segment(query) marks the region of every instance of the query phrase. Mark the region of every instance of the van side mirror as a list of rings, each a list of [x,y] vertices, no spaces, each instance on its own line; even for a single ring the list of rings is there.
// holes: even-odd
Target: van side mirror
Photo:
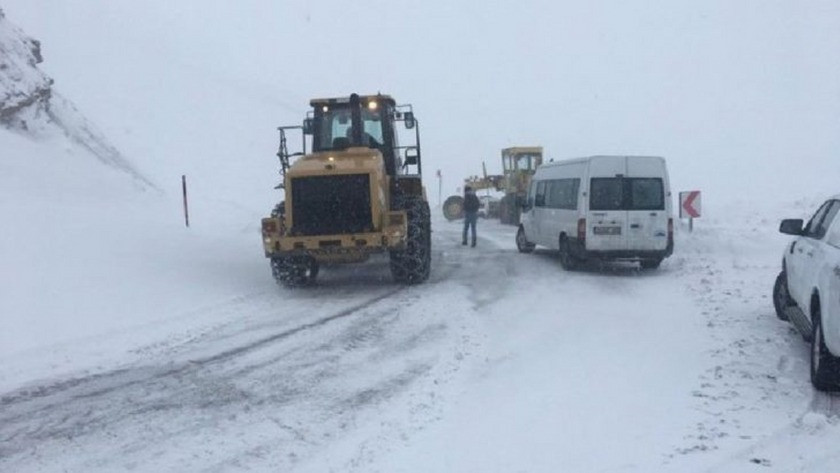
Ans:
[[[304,135],[310,135],[314,134],[314,126],[313,119],[311,118],[306,118],[303,123],[303,127],[302,125]]]
[[[408,129],[412,129],[415,127],[416,123],[413,113],[414,112],[408,111],[403,114],[403,115],[405,126]]]
[[[780,223],[779,232],[786,234],[799,236],[803,234],[803,229],[804,219],[785,219]]]
[[[419,151],[417,147],[410,147],[405,149],[405,158],[404,165],[417,165],[419,161]]]

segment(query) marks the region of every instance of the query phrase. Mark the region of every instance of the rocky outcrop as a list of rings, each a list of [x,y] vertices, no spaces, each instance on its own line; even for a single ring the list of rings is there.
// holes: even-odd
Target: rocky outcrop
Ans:
[[[0,9],[0,124],[10,128],[28,131],[30,127],[27,119],[45,115],[51,97],[53,81],[36,67],[43,61],[39,42],[26,36],[21,30],[8,22],[2,9]]]
[[[37,67],[43,61],[40,42],[29,37],[6,18],[4,12],[0,8],[0,126],[26,135],[35,139],[57,134],[63,135],[72,143],[84,149],[104,163],[131,175],[144,187],[157,188],[152,182],[135,169],[92,123],[83,116],[72,103],[53,90],[54,81]]]

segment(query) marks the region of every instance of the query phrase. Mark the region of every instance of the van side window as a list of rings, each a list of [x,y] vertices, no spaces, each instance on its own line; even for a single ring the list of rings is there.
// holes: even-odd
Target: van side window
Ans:
[[[541,181],[537,183],[537,188],[535,198],[535,207],[545,207],[546,181]]]
[[[530,208],[534,207],[536,188],[537,183],[533,180],[530,184],[527,197],[527,207]]]
[[[546,207],[557,209],[566,209],[573,210],[577,208],[578,193],[580,181],[578,178],[567,178],[565,179],[559,179],[548,181],[548,194],[546,202]]]

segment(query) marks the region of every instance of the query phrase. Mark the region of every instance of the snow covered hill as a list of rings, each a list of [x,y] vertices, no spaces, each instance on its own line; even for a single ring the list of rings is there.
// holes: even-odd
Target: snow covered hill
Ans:
[[[4,12],[0,10],[0,95],[0,124],[7,129],[21,133],[34,139],[45,139],[52,138],[65,139],[74,145],[88,152],[103,163],[132,176],[139,188],[155,188],[154,184],[137,170],[76,108],[71,102],[56,92],[53,81],[37,67],[43,61],[40,42],[27,36],[7,19]]]
[[[196,300],[217,301],[254,289],[245,282],[226,281],[223,270],[216,268],[232,256],[234,265],[242,263],[241,256],[260,264],[253,271],[256,282],[265,282],[257,232],[229,224],[231,219],[215,219],[212,212],[202,213],[200,204],[193,209],[200,218],[190,234],[185,231],[180,195],[172,189],[165,193],[117,150],[75,106],[56,92],[56,83],[39,68],[42,58],[39,44],[0,13],[0,209],[0,315],[0,356],[7,367],[18,366],[0,375],[2,387],[69,368],[48,354],[59,345],[124,328],[147,325],[152,321],[169,322],[172,313],[154,310],[162,305],[177,311],[192,309]],[[184,269],[205,265],[208,272],[219,276],[194,285],[195,292],[183,293]],[[126,347],[118,337],[92,348],[89,362],[108,358]],[[225,213],[236,215],[233,221],[257,221],[257,215],[240,216],[235,205]],[[79,354],[68,362],[71,369],[86,356]],[[232,235],[238,239],[231,248],[221,243]],[[222,288],[232,282],[236,288]],[[254,239],[239,238],[243,233]]]

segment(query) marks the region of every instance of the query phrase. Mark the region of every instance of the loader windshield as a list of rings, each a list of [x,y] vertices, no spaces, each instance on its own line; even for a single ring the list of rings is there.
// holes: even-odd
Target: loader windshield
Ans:
[[[354,126],[361,126],[361,136],[356,136],[350,107],[324,107],[316,111],[316,122],[314,146],[314,151],[342,150],[352,146],[360,146],[380,149],[384,141],[381,115],[379,110],[372,110],[365,108],[360,109],[360,122]]]

